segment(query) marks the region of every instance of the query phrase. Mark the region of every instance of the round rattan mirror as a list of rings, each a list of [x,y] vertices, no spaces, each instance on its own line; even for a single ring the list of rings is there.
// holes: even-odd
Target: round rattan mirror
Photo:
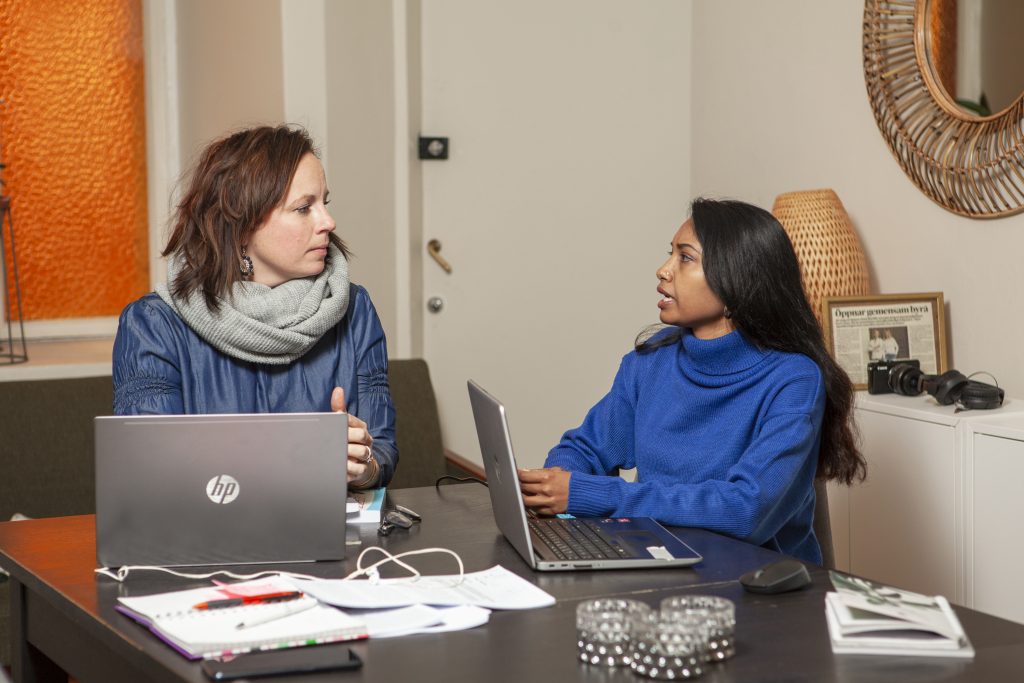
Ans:
[[[947,67],[929,53],[944,40],[934,18],[949,3],[942,0],[865,0],[863,51],[867,93],[882,135],[907,175],[928,197],[948,210],[966,216],[980,218],[1007,216],[1024,210],[1024,92],[996,114],[983,115],[956,102],[943,85],[942,73]]]

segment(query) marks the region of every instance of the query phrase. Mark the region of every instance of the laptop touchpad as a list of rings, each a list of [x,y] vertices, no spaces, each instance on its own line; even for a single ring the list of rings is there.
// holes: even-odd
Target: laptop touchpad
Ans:
[[[653,546],[660,546],[663,544],[661,539],[655,534],[651,532],[642,530],[637,530],[633,531],[622,531],[614,534],[614,538],[630,550],[635,554],[642,557],[651,555],[646,548]]]

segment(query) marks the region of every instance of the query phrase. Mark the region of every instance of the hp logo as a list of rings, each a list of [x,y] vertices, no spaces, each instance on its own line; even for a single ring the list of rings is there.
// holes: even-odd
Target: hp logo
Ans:
[[[238,497],[240,490],[239,482],[229,475],[218,475],[209,481],[206,488],[206,493],[210,500],[217,504],[227,504],[232,502]]]

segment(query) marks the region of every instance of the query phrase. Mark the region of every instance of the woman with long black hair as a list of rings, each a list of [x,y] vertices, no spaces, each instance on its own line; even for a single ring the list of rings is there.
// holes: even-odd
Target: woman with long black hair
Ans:
[[[848,483],[865,476],[867,467],[856,445],[851,423],[853,391],[849,378],[826,351],[820,329],[804,293],[795,252],[781,225],[769,212],[743,202],[695,199],[690,217],[674,235],[668,260],[657,270],[660,319],[667,326],[638,338],[634,351],[624,357],[610,392],[590,410],[580,427],[567,432],[549,454],[544,469],[519,471],[526,506],[541,514],[569,513],[580,516],[651,516],[669,525],[705,528],[814,562],[821,562],[821,551],[813,531],[814,477]],[[616,473],[636,467],[637,481],[625,482]]]

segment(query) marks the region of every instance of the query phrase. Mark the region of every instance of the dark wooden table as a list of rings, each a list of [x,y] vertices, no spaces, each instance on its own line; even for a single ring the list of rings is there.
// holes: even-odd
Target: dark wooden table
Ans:
[[[823,594],[830,588],[826,571],[812,567],[813,586],[800,592],[775,596],[745,594],[736,580],[741,574],[779,557],[772,552],[701,530],[679,529],[678,534],[706,557],[703,563],[689,569],[614,571],[536,574],[529,569],[496,530],[486,490],[475,484],[393,491],[390,498],[423,514],[423,524],[380,539],[374,527],[351,527],[352,541],[381,545],[393,552],[440,545],[459,551],[469,572],[501,564],[557,597],[555,607],[519,612],[493,612],[489,625],[466,631],[352,643],[365,663],[361,671],[275,679],[292,683],[317,683],[340,680],[359,681],[637,681],[630,671],[583,666],[575,660],[574,610],[581,599],[624,594],[656,606],[663,597],[684,592],[714,594],[734,600],[737,607],[737,654],[732,660],[710,667],[703,680],[779,682],[814,681],[1024,681],[1024,626],[962,608],[957,611],[978,653],[972,662],[901,657],[835,656],[831,653],[824,617]],[[157,682],[162,683],[207,683],[197,664],[187,661],[133,621],[114,611],[115,597],[196,587],[206,583],[150,573],[130,577],[124,585],[96,575],[94,517],[80,516],[0,524],[0,565],[11,572],[14,673],[16,683],[65,681],[65,670],[83,683]],[[354,568],[357,546],[350,544],[348,561],[285,567],[325,577],[339,578]],[[413,558],[424,573],[455,573],[452,558],[439,555]]]

